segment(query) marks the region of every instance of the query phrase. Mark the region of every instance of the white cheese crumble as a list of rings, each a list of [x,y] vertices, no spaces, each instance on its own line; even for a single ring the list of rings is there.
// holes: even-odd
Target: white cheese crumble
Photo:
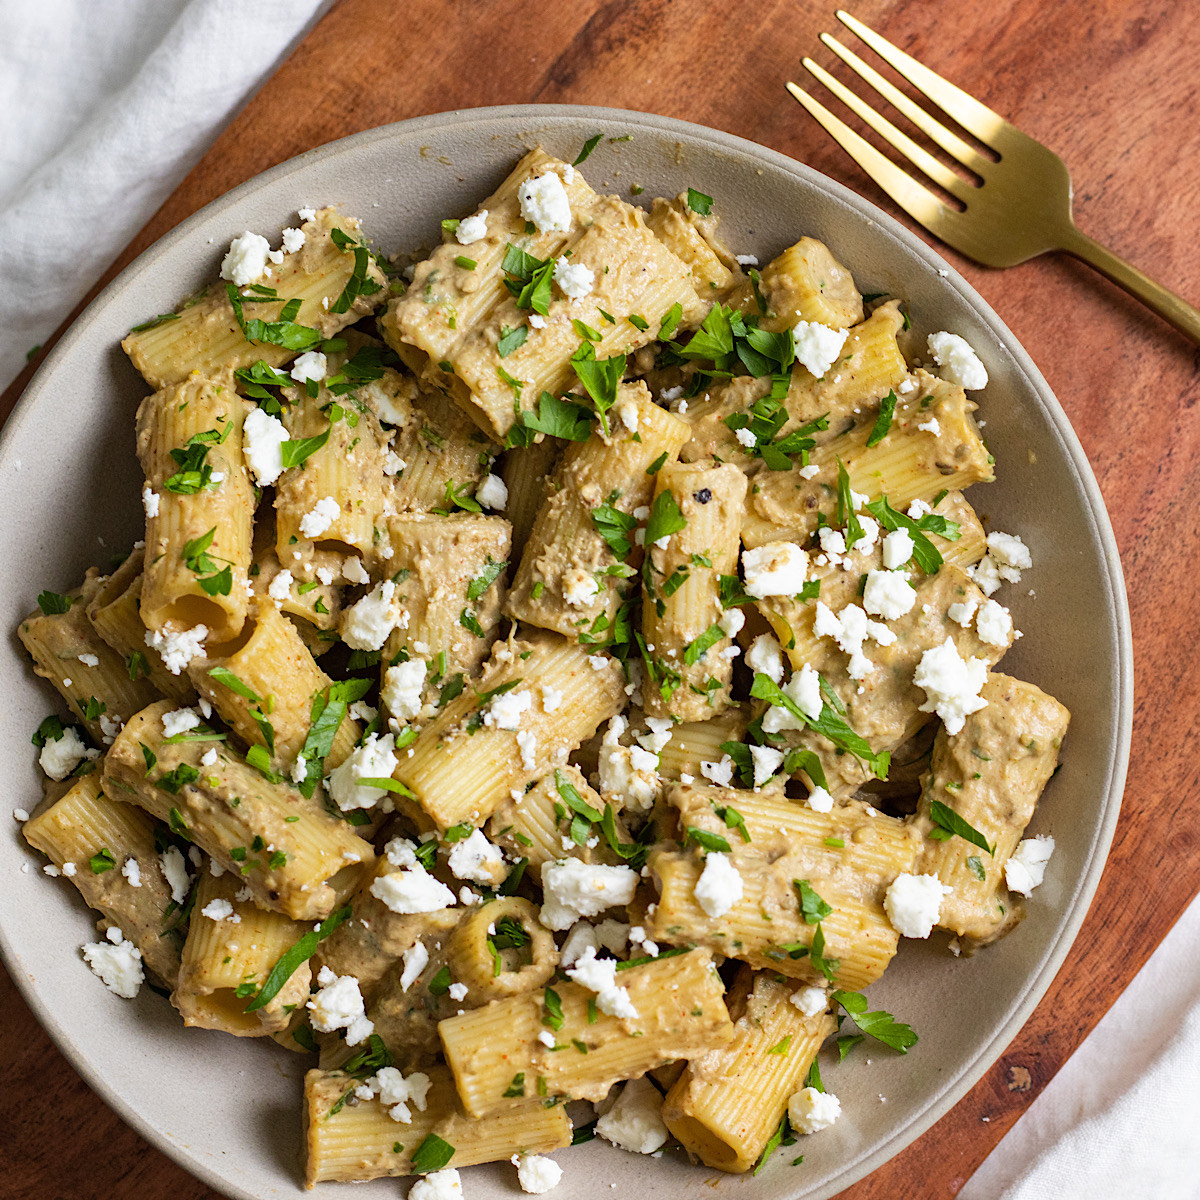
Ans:
[[[782,763],[784,757],[783,752],[767,745],[751,745],[749,748],[753,765],[753,786],[758,789],[771,779]]]
[[[954,642],[948,639],[941,645],[925,651],[914,673],[913,683],[926,691],[927,699],[920,707],[921,712],[935,712],[945,725],[948,734],[957,734],[963,728],[965,717],[986,707],[987,702],[979,694],[986,681],[988,666],[986,660],[972,657],[965,660],[961,657]]]
[[[132,941],[125,939],[120,929],[114,926],[106,932],[106,941],[84,944],[83,955],[89,967],[113,993],[122,998],[131,999],[137,995],[144,978],[140,951]]]
[[[179,675],[193,659],[203,654],[203,640],[208,634],[207,626],[198,625],[191,629],[185,630],[148,630],[145,639],[146,645],[160,654],[167,669],[172,675]]]
[[[546,318],[536,313],[530,313],[527,318],[529,324],[531,328],[540,330],[546,328]]]
[[[470,245],[484,239],[487,235],[487,219],[489,210],[483,208],[476,213],[459,221],[455,234],[456,240],[460,245]]]
[[[1009,611],[994,600],[988,599],[981,606],[976,617],[976,628],[979,638],[987,644],[1003,647],[1008,645],[1013,632],[1013,623]]]
[[[141,875],[140,864],[136,858],[129,856],[124,862],[121,869],[122,874],[132,888],[140,888],[142,884]]]
[[[406,992],[419,977],[429,963],[429,955],[428,951],[422,942],[418,941],[402,954],[402,972],[400,978],[400,984],[402,992]]]
[[[340,503],[332,497],[323,497],[317,501],[313,508],[302,516],[300,523],[300,533],[305,538],[316,539],[326,532],[341,513]]]
[[[862,652],[864,642],[870,631],[866,611],[854,604],[847,605],[836,617],[823,602],[818,600],[814,625],[814,631],[818,637],[831,637],[850,658],[847,670],[851,679],[861,680],[873,670],[873,665]]]
[[[818,785],[813,787],[806,799],[809,808],[818,813],[828,813],[832,811],[834,803],[831,794],[823,787]]]
[[[718,852],[710,852],[705,857],[704,867],[694,887],[694,895],[698,903],[710,917],[719,918],[725,915],[744,895],[744,884],[741,876],[729,855]]]
[[[640,421],[638,406],[632,399],[621,399],[616,403],[614,411],[630,433],[637,433]]]
[[[615,1145],[633,1153],[652,1154],[661,1149],[670,1136],[661,1115],[662,1096],[648,1079],[642,1077],[630,1081],[623,1085],[615,1103],[596,1123],[596,1133]]]
[[[916,591],[902,573],[890,570],[873,570],[868,573],[863,596],[863,607],[867,613],[880,616],[886,620],[895,619],[911,611],[916,601]]]
[[[520,726],[523,715],[532,709],[533,695],[527,688],[504,693],[493,698],[483,716],[483,721],[485,726],[507,731],[516,731]]]
[[[935,437],[940,436],[941,430],[940,424],[936,417],[930,416],[928,420],[917,424],[916,428],[920,431],[930,432]]]
[[[305,245],[306,236],[302,229],[289,227],[282,230],[282,247],[285,253],[291,254],[296,253]]]
[[[719,762],[700,762],[700,769],[701,775],[718,786],[727,787],[731,784],[735,764],[729,755],[724,755]]]
[[[884,898],[884,907],[890,923],[902,936],[923,939],[929,936],[938,919],[943,897],[952,891],[934,875],[902,873],[890,885]]]
[[[179,735],[199,726],[201,722],[200,715],[194,710],[190,708],[181,708],[164,713],[162,717],[162,724],[164,737],[169,738]]]
[[[519,1186],[524,1192],[530,1194],[542,1194],[551,1190],[561,1181],[563,1170],[553,1159],[535,1154],[533,1155],[514,1155],[511,1160],[517,1168]]]
[[[326,355],[319,351],[310,350],[300,355],[294,362],[290,372],[291,378],[300,384],[304,384],[310,380],[318,382],[326,378],[328,367]]]
[[[805,1087],[791,1096],[788,1103],[788,1113],[791,1126],[794,1131],[803,1135],[809,1135],[833,1125],[839,1117],[841,1112],[840,1102],[835,1094],[819,1091],[813,1087]]]
[[[581,263],[573,264],[565,257],[558,257],[553,270],[553,279],[565,296],[571,299],[579,299],[591,293],[593,289],[595,278],[594,272],[587,266]]]
[[[278,608],[290,598],[294,577],[289,569],[284,568],[272,579],[268,589],[268,594]]]
[[[142,493],[142,499],[145,515],[148,519],[158,516],[160,509],[160,498],[159,494],[153,491],[149,484],[145,484]]]
[[[98,758],[98,751],[88,749],[82,741],[76,728],[68,725],[57,739],[48,738],[39,755],[39,764],[48,777],[56,781],[64,780],[85,758]]]
[[[398,764],[394,748],[394,737],[391,733],[381,736],[373,733],[338,766],[329,774],[328,783],[330,795],[341,811],[370,808],[389,793],[384,789],[359,783],[361,779],[384,779],[390,777]]]
[[[401,915],[432,912],[454,906],[455,898],[451,890],[430,874],[421,865],[417,864],[399,872],[378,876],[370,886],[370,893],[385,904],[391,911]]]
[[[611,907],[625,905],[631,902],[638,883],[638,873],[628,867],[586,863],[574,858],[544,864],[542,872],[544,899],[539,918],[542,924],[554,931],[565,930],[580,918],[596,916]]]
[[[775,683],[780,683],[783,677],[784,665],[782,648],[776,638],[767,632],[755,638],[746,655],[745,662],[752,671],[766,675]]]
[[[562,574],[563,597],[567,604],[576,608],[587,607],[601,592],[600,586],[592,574],[579,567],[571,567]]]
[[[450,870],[456,878],[487,886],[495,886],[502,882],[506,874],[503,855],[500,849],[488,840],[481,830],[475,829],[467,838],[454,844],[449,852],[448,863]]]
[[[968,596],[966,600],[950,605],[947,610],[947,616],[965,629],[969,627],[979,606],[979,599],[974,596]]]
[[[409,1190],[407,1200],[462,1200],[463,1194],[460,1175],[457,1169],[448,1167],[425,1176],[416,1181]]]
[[[449,986],[448,990],[448,994],[453,1001],[457,1002],[461,1002],[466,998],[469,989],[464,983],[454,983]],[[469,889],[462,890],[469,893]]]
[[[476,490],[475,498],[480,505],[496,511],[504,511],[508,501],[508,490],[506,484],[500,476],[489,473]]]
[[[565,696],[565,692],[548,685],[542,685],[542,702],[543,712],[552,713],[558,710],[561,706]]]
[[[792,331],[797,360],[816,378],[822,378],[837,359],[848,337],[848,331],[835,329],[820,323],[801,320]]]
[[[1038,835],[1031,839],[1023,839],[1005,865],[1005,881],[1010,890],[1027,897],[1043,882],[1045,870],[1055,848],[1054,838],[1049,835]]]
[[[364,567],[361,559],[357,557],[349,557],[342,563],[341,570],[342,577],[348,582],[352,584],[364,585],[370,583],[370,577]]]
[[[357,978],[351,975],[337,975],[327,966],[322,966],[316,980],[321,987],[307,1002],[312,1027],[320,1032],[332,1032],[338,1029],[346,1029],[345,1044],[352,1046],[366,1040],[374,1030],[374,1024],[365,1016],[365,1006]]]
[[[396,583],[389,579],[381,582],[343,613],[341,623],[341,638],[352,649],[375,651],[382,648],[392,630],[400,621],[399,606],[395,599]]]
[[[757,599],[778,595],[794,596],[803,589],[808,568],[808,555],[797,544],[790,542],[775,542],[744,552],[742,558],[745,591],[751,596]]]
[[[171,891],[172,899],[178,904],[183,902],[189,890],[191,881],[183,855],[176,847],[170,846],[158,856],[161,869]]]
[[[230,247],[223,259],[220,270],[220,277],[233,283],[237,287],[243,287],[260,278],[266,270],[270,245],[266,237],[247,231],[232,240]]]
[[[636,812],[646,812],[653,804],[658,792],[658,759],[656,755],[638,746],[624,746],[619,742],[627,727],[626,719],[618,714],[610,720],[598,753],[598,780],[600,793],[622,797],[625,806]]]
[[[757,436],[747,427],[742,427],[735,430],[735,437],[742,447],[749,449],[757,445]]]
[[[123,723],[118,717],[112,717],[102,713],[99,719],[102,735],[102,740],[105,745],[111,745],[123,727]]]
[[[428,1093],[432,1084],[431,1077],[417,1070],[405,1078],[400,1069],[393,1067],[384,1067],[353,1090],[360,1101],[378,1097],[381,1105],[386,1108],[391,1119],[402,1124],[412,1124],[412,1108],[425,1112]]]
[[[519,186],[518,197],[522,217],[534,224],[538,232],[568,232],[572,224],[572,216],[569,199],[561,178],[553,171],[525,181]]]
[[[227,899],[215,898],[201,909],[201,915],[215,921],[227,920],[234,916],[233,906]],[[237,921],[240,922],[240,915]]]
[[[730,638],[735,638],[744,626],[745,622],[745,617],[740,608],[734,607],[725,611],[717,623],[725,635]]]
[[[795,672],[781,690],[800,708],[802,713],[815,720],[819,717],[823,707],[819,673],[809,664],[804,664],[799,672]],[[767,733],[775,733],[788,730],[805,728],[804,722],[797,718],[786,708],[772,705],[763,716],[763,730]]]
[[[825,1011],[828,1004],[827,993],[823,987],[815,986],[802,986],[790,994],[789,1001],[807,1017],[813,1017]]]
[[[536,734],[525,730],[517,731],[516,740],[521,756],[521,766],[528,773],[533,773],[538,769],[537,740]]]
[[[427,673],[427,664],[424,659],[415,658],[388,667],[384,673],[380,696],[382,704],[393,717],[400,721],[408,721],[420,714],[424,684]]]
[[[883,538],[882,551],[884,567],[889,570],[896,570],[906,565],[912,557],[915,547],[914,542],[907,529],[898,529],[889,533]]]
[[[987,386],[988,380],[986,368],[970,344],[961,336],[943,331],[929,335],[927,340],[928,350],[940,368],[942,377],[966,390],[979,390]]]
[[[243,455],[258,484],[264,486],[273,485],[283,471],[281,445],[289,439],[289,433],[281,421],[256,406],[246,414],[243,429]]]
[[[572,967],[566,973],[570,979],[596,994],[598,1008],[604,1013],[623,1019],[637,1019],[640,1014],[632,1002],[627,988],[616,984],[617,961],[610,959],[597,959],[595,948],[588,947]]]

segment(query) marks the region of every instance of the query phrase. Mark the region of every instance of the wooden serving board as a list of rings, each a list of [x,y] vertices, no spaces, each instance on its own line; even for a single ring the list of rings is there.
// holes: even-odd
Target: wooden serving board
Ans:
[[[939,246],[993,306],[1038,363],[1074,425],[1101,483],[1121,549],[1133,616],[1137,684],[1137,732],[1120,826],[1091,914],[1055,984],[1013,1044],[966,1098],[912,1146],[842,1196],[847,1200],[952,1197],[1125,987],[1200,887],[1200,789],[1191,738],[1200,726],[1200,682],[1190,625],[1199,615],[1200,524],[1195,517],[1200,470],[1200,352],[1088,269],[1059,256],[998,273],[979,268]],[[686,0],[341,0],[224,132],[101,282],[200,206],[283,159],[347,134],[413,116],[458,108],[530,101],[592,104],[662,113],[733,132],[804,161],[894,212],[893,206],[782,90],[784,80],[803,77],[802,55],[833,64],[816,37],[838,23],[816,0],[761,0],[753,6]],[[854,14],[1055,149],[1072,167],[1082,228],[1192,300],[1199,300],[1200,108],[1195,82],[1200,28],[1188,6],[1169,0],[1100,0],[916,3],[858,0]],[[129,1130],[81,1081],[39,1027],[6,976],[0,971],[0,1050],[9,1102],[0,1107],[7,1198],[109,1196],[114,1200],[217,1200],[214,1194]],[[9,414],[29,371],[0,400],[0,418]]]

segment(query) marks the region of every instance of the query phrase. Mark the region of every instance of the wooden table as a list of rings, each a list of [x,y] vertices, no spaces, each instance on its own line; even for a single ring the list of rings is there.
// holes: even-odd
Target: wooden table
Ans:
[[[1120,826],[1092,911],[1058,979],[1019,1036],[971,1093],[917,1142],[843,1196],[855,1200],[952,1197],[1117,997],[1200,887],[1200,790],[1191,738],[1200,723],[1200,679],[1186,617],[1200,617],[1195,565],[1200,559],[1200,524],[1193,518],[1200,481],[1200,352],[1087,269],[1064,258],[1045,259],[1001,273],[979,268],[943,249],[1022,340],[1073,421],[1108,502],[1127,574],[1134,627],[1138,728]],[[267,167],[339,136],[409,117],[457,108],[528,101],[594,104],[662,113],[727,130],[803,160],[894,212],[893,207],[783,92],[782,81],[799,75],[805,53],[831,65],[815,39],[837,22],[816,0],[761,0],[753,6],[694,0],[341,0],[224,132],[101,282],[194,210]],[[1082,228],[1192,300],[1200,299],[1200,107],[1194,70],[1200,55],[1200,23],[1175,0],[1085,0],[950,4],[858,0],[856,15],[1057,150],[1072,167]],[[106,1195],[115,1200],[216,1200],[211,1192],[134,1134],[89,1091],[43,1033],[5,975],[0,972],[0,1059],[6,1066],[7,1103],[0,1107],[0,1146],[7,1147],[3,1194],[12,1199]],[[0,401],[0,416],[7,416],[29,372]]]

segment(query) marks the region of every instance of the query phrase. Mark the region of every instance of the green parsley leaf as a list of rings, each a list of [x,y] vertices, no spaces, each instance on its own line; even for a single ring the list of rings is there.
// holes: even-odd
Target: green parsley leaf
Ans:
[[[918,1037],[907,1024],[896,1022],[890,1013],[881,1010],[867,1011],[868,1003],[867,998],[859,992],[836,990],[829,996],[834,1005],[840,1005],[858,1028],[865,1034],[905,1054],[917,1042]]]
[[[811,886],[808,880],[796,880],[793,885],[798,893],[801,911],[806,924],[817,924],[834,911],[819,895]]]
[[[544,991],[542,1019],[543,1024],[556,1031],[562,1028],[565,1020],[560,997],[553,989],[547,987]]]
[[[725,637],[725,632],[719,624],[713,624],[698,637],[686,645],[684,651],[684,660],[686,665],[693,666],[714,646]]]
[[[837,514],[839,524],[844,527],[847,552],[865,536],[864,531],[854,509],[848,473],[839,457],[838,462],[838,501]]]
[[[713,201],[712,197],[689,187],[687,191],[687,204],[690,209],[700,215],[709,215],[712,209]]]
[[[941,567],[945,559],[926,534],[931,532],[948,540],[957,540],[961,535],[961,525],[938,514],[929,513],[916,520],[891,507],[884,495],[877,499],[869,502],[866,507],[879,522],[881,526],[890,532],[901,528],[907,530],[914,544],[913,558],[924,573],[934,575]]]
[[[662,341],[669,340],[678,328],[682,318],[682,305],[676,302],[660,317],[658,339]]]
[[[619,385],[627,364],[626,355],[622,354],[601,360],[596,359],[594,347],[585,340],[571,357],[571,364],[593,403],[604,434],[608,437],[610,430],[607,414],[615,402]]]
[[[686,528],[687,523],[673,494],[665,489],[654,500],[646,527],[645,542],[647,549],[664,537],[669,536]]]
[[[513,327],[502,326],[501,335],[497,343],[497,353],[500,358],[505,358],[518,349],[526,342],[528,335],[528,326],[524,325]]]
[[[956,835],[995,856],[996,846],[988,842],[985,836],[950,807],[939,801],[935,800],[930,803],[930,817],[934,824],[952,835]]]
[[[474,602],[479,600],[495,582],[508,565],[507,561],[500,561],[494,560],[488,554],[485,566],[479,575],[473,578],[468,585],[467,596],[468,600]]]
[[[572,165],[577,166],[583,163],[592,153],[603,137],[602,133],[598,133],[588,138],[584,143],[580,152]]]
[[[301,465],[318,450],[322,448],[327,442],[330,434],[330,428],[321,434],[302,439],[285,441],[280,446],[284,469],[292,468]]]
[[[592,509],[591,518],[594,527],[617,558],[622,560],[630,554],[633,544],[628,535],[637,527],[637,520],[633,516],[614,507],[611,501]]]
[[[58,615],[67,613],[71,607],[72,601],[68,596],[47,590],[40,593],[37,598],[37,602],[44,615]]]
[[[412,1171],[417,1174],[427,1174],[444,1168],[452,1159],[456,1152],[456,1148],[432,1132],[422,1142],[412,1156]]]
[[[114,868],[116,864],[115,857],[109,849],[103,848],[88,859],[93,874],[101,874]]]
[[[732,849],[727,839],[720,835],[698,827],[688,826],[685,831],[685,840],[695,844],[707,851],[729,853]]]
[[[888,395],[881,401],[879,413],[871,433],[868,438],[866,444],[868,448],[873,447],[881,442],[887,435],[890,429],[897,403],[897,397],[894,391],[889,391]]]

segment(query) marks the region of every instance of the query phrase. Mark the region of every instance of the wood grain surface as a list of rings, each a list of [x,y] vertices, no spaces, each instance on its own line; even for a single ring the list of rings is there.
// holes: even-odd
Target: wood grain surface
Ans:
[[[1200,352],[1087,268],[1057,256],[1000,273],[979,268],[939,246],[993,306],[1045,374],[1081,438],[1110,509],[1129,586],[1136,661],[1136,730],[1129,782],[1113,852],[1088,919],[1057,981],[1013,1044],[967,1097],[911,1147],[842,1196],[848,1200],[952,1197],[1116,998],[1200,887],[1200,760],[1189,743],[1200,727],[1200,685],[1192,627],[1200,611],[1194,564],[1200,559],[1196,498],[1200,486]],[[832,65],[816,36],[836,24],[831,11],[811,0],[761,0],[752,6],[687,0],[341,0],[221,136],[102,281],[190,213],[263,169],[334,138],[404,118],[457,108],[529,101],[595,104],[661,113],[727,130],[803,160],[893,212],[894,208],[786,95],[781,83],[800,74],[805,53]],[[1071,166],[1080,227],[1193,301],[1200,300],[1200,83],[1200,22],[1177,0],[1016,0],[913,3],[859,0],[854,13],[1059,152]],[[7,977],[0,975],[0,1050],[9,1102],[0,1107],[5,1200],[106,1195],[113,1200],[214,1200],[214,1194],[133,1133],[92,1094],[42,1032]],[[0,399],[0,417],[8,414],[28,376]]]

